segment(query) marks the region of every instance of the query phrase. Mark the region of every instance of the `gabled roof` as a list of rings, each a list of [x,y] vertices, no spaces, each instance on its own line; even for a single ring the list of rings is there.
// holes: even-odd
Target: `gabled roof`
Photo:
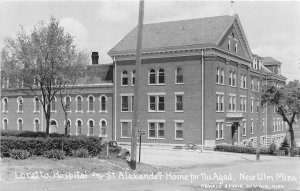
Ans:
[[[268,65],[281,65],[282,63],[278,61],[271,57],[264,57],[263,60],[263,64],[267,66]]]
[[[80,77],[77,81],[77,84],[90,84],[90,85],[94,84],[109,83],[113,83],[113,65],[111,64],[93,64],[95,65],[90,65],[85,68],[82,72],[81,76]]]
[[[220,16],[196,19],[184,20],[165,22],[146,24],[143,25],[143,45],[142,43],[143,50],[157,50],[168,47],[188,46],[195,45],[207,45],[209,44],[218,45],[220,41],[229,28],[233,23],[236,18],[239,24],[239,20],[237,16],[227,16]],[[117,44],[107,53],[111,55],[119,53],[132,52],[136,50],[137,31],[137,27],[136,27],[131,31]]]

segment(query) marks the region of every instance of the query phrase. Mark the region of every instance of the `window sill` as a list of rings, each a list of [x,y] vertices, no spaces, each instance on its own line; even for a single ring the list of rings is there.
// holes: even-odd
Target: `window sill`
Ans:
[[[128,83],[127,85],[121,85],[121,87],[128,87]]]
[[[176,110],[173,112],[178,113],[184,113],[184,111],[182,110]]]
[[[233,87],[236,88],[237,86],[232,85],[228,85],[229,87]]]
[[[132,138],[130,137],[121,137],[119,138],[125,139]]]
[[[181,138],[176,138],[173,140],[178,141],[183,141],[185,139]]]
[[[216,113],[224,113],[224,111],[216,111]]]
[[[246,137],[248,135],[242,135],[242,137]]]
[[[152,137],[154,138],[151,137],[146,138],[149,140],[164,140],[166,138],[156,138]]]
[[[87,110],[87,113],[95,113],[95,110],[91,111]]]
[[[65,111],[68,113],[72,113],[72,111]]]
[[[39,111],[33,111],[34,114],[39,114],[41,112]]]
[[[9,112],[7,111],[2,111],[3,114],[7,114]]]
[[[53,113],[57,113],[57,111],[55,110],[53,110],[49,112]]]
[[[226,86],[225,85],[224,83],[216,83],[216,85]]]
[[[107,110],[101,111],[103,110],[99,110],[99,113],[108,113]]]
[[[183,85],[185,83],[177,83],[175,82],[176,85]]]
[[[24,112],[22,111],[17,111],[18,114],[22,114]]]
[[[158,83],[155,83],[157,84],[149,84],[147,85],[154,86],[165,86],[165,83],[160,83],[162,84]]]
[[[247,88],[241,87],[239,88],[242,89],[247,90]]]
[[[148,111],[148,113],[164,113],[166,111]]]
[[[99,135],[99,137],[107,138],[106,137],[108,136],[106,135]]]
[[[75,113],[83,113],[83,110],[79,111],[75,110]]]
[[[216,141],[224,140],[224,138],[216,138]]]
[[[131,113],[133,111],[120,111],[123,113]]]

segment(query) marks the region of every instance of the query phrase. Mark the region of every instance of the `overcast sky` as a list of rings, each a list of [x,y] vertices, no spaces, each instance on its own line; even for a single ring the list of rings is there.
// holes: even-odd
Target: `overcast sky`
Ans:
[[[39,21],[43,20],[48,21],[52,15],[60,20],[61,24],[71,35],[75,36],[75,41],[79,48],[90,52],[97,51],[100,53],[100,63],[108,63],[112,62],[111,58],[106,53],[128,33],[131,29],[137,25],[138,9],[138,1],[67,1],[63,2],[55,1],[17,1],[9,2],[4,0],[0,0],[0,43],[2,43],[4,37],[13,35],[19,29],[21,24],[28,32]],[[243,1],[236,1],[234,7],[235,11],[239,16],[252,52],[261,56],[270,56],[282,62],[282,74],[288,78],[288,80],[300,79],[300,1],[288,2],[271,1],[267,2],[253,1],[249,2]],[[145,0],[145,12],[144,23],[150,23],[155,22],[187,19],[232,14],[233,10],[229,1],[216,2],[194,1],[151,1]]]

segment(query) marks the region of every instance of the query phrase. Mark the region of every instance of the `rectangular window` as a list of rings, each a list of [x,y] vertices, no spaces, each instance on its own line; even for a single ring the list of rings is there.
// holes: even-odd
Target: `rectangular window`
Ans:
[[[253,120],[251,120],[251,124],[250,129],[251,134],[255,133],[253,131]]]
[[[121,111],[129,111],[129,107],[128,96],[121,96],[121,100],[122,106]]]
[[[232,72],[230,72],[229,77],[229,84],[231,87],[232,83]]]
[[[262,121],[262,132],[266,131],[265,130],[265,126],[264,128],[265,125],[265,122],[263,118]]]
[[[165,102],[164,96],[160,95],[152,95],[148,97],[148,111],[165,111],[165,104],[164,100]]]
[[[222,94],[217,94],[216,97],[216,111],[224,111],[224,95]]]
[[[176,95],[176,111],[183,111],[183,95]]]
[[[216,140],[223,139],[224,137],[224,122],[216,122]]]
[[[175,139],[177,139],[182,140],[183,138],[183,123],[176,122],[175,125]]]
[[[251,82],[250,89],[253,90],[253,79],[251,77]]]
[[[131,96],[131,111],[134,111],[134,96]]]
[[[121,138],[130,138],[131,136],[131,127],[132,123],[130,122],[121,122]]]
[[[164,96],[158,96],[158,110],[160,111],[164,111],[165,110],[164,105]]]
[[[253,108],[254,106],[254,101],[252,97],[251,99],[251,106],[250,109],[252,114],[254,110]]]
[[[164,122],[149,122],[148,125],[148,138],[155,139],[163,139],[165,135]]]
[[[237,53],[237,49],[238,45],[236,41],[235,43],[235,53]]]
[[[149,110],[152,111],[156,111],[156,96],[149,96]]]
[[[246,136],[246,121],[243,121],[242,124],[243,125],[242,128],[242,136]]]

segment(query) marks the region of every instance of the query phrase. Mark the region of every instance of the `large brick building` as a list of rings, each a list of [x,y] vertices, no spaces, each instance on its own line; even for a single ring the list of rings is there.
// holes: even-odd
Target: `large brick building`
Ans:
[[[148,24],[144,24],[143,35],[142,68],[140,82],[139,117],[140,129],[147,130],[143,142],[149,143],[172,144],[182,144],[190,142],[197,144],[213,145],[223,143],[231,143],[234,132],[234,141],[240,144],[256,144],[257,132],[261,135],[262,144],[267,146],[271,141],[281,141],[285,134],[284,122],[270,107],[264,109],[261,129],[257,129],[258,114],[257,109],[258,100],[257,99],[259,87],[263,85],[272,83],[278,86],[285,84],[286,78],[280,74],[281,63],[270,57],[265,58],[252,54],[238,16],[235,15]],[[101,76],[100,81],[92,81],[88,86],[84,86],[70,98],[75,101],[70,110],[71,134],[78,134],[78,121],[82,120],[82,134],[105,136],[120,142],[129,142],[131,135],[135,78],[135,56],[137,27],[130,32],[116,45],[108,53],[114,61],[111,65],[95,65],[89,66],[85,76]],[[36,118],[43,122],[43,114],[33,112],[33,98],[24,98],[24,112],[20,114],[17,110],[20,89],[9,88],[2,91],[2,107],[8,107],[7,111],[2,109],[2,124],[4,128],[7,119],[7,128],[17,129],[18,119],[22,117],[24,128],[33,130],[34,120]],[[60,117],[62,112],[58,110],[53,116],[59,128],[64,123],[64,119]],[[76,111],[77,101],[80,96],[82,101],[82,112]],[[92,113],[88,108],[90,98],[96,106]],[[259,76],[262,69],[263,84],[259,84]],[[90,120],[96,130],[90,133]],[[102,104],[101,100],[105,101],[105,112],[101,110]],[[101,133],[104,125],[106,134]],[[107,80],[103,80],[105,76],[109,76]],[[237,126],[237,132],[233,128]]]

